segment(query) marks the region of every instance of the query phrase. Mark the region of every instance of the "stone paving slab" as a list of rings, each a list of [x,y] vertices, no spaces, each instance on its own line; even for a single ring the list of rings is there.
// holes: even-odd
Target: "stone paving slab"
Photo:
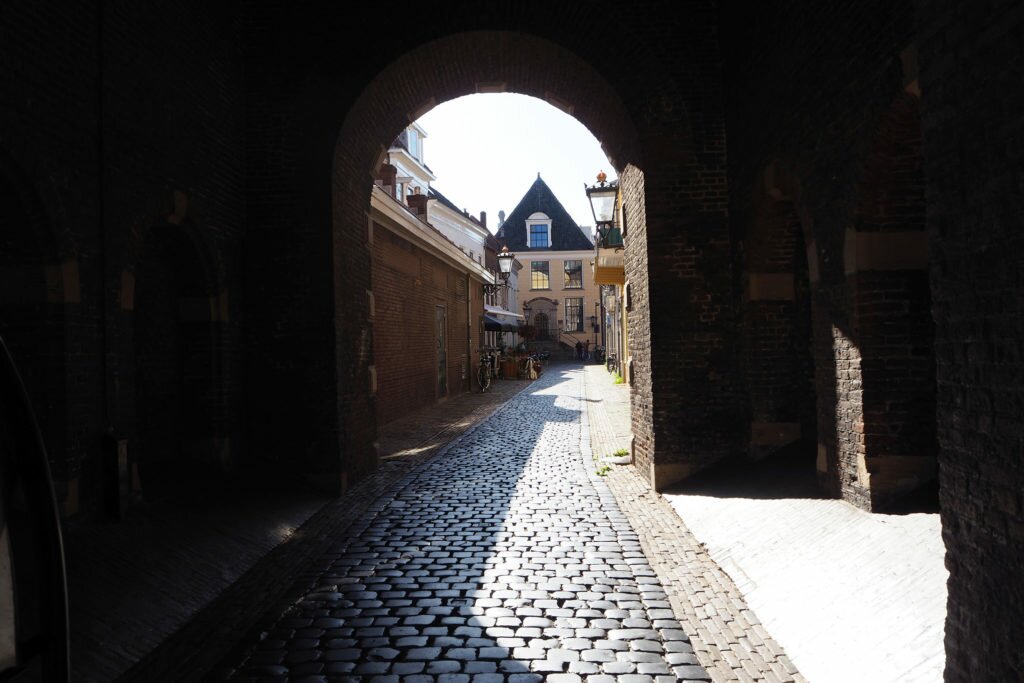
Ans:
[[[938,514],[889,515],[865,512],[838,500],[789,499],[763,500],[665,492],[664,497],[706,548],[711,558],[735,578],[749,605],[763,618],[765,627],[783,643],[794,643],[790,653],[794,663],[812,680],[846,683],[865,680],[881,683],[941,681],[945,662],[944,635],[948,572],[944,565],[944,548]]]
[[[288,596],[220,671],[230,680],[529,681],[615,681],[641,683],[710,679],[698,661],[638,540],[604,480],[595,473],[585,426],[580,369],[550,370],[532,386],[382,495],[300,579]]]
[[[945,657],[943,643],[947,575],[938,514],[882,515],[867,513],[845,503],[807,496],[806,483],[792,481],[798,472],[782,470],[784,481],[730,482],[681,487],[658,495],[631,467],[613,467],[607,481],[626,512],[692,640],[695,651],[715,681],[777,680],[854,681],[921,682],[942,680]],[[591,424],[596,420],[622,420],[621,414],[604,407],[627,399],[599,368],[586,368],[587,393]],[[591,429],[595,452],[608,451],[611,446],[600,444],[609,430]],[[762,497],[767,486],[782,492],[776,499]]]

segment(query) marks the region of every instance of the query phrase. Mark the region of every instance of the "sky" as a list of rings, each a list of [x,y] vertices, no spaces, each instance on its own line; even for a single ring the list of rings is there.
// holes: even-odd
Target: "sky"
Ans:
[[[509,215],[539,174],[579,225],[592,227],[595,222],[583,186],[593,184],[599,171],[604,170],[610,181],[616,175],[600,147],[599,141],[576,119],[540,99],[518,94],[503,93],[465,96],[440,104],[416,121],[427,133],[423,151],[424,161],[437,177],[432,185],[458,206],[477,216],[486,210],[488,227],[493,234],[497,231],[499,210]]]

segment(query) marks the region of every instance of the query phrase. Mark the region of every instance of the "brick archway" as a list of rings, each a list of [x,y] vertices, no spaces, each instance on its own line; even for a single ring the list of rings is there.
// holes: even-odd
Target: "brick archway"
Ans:
[[[652,44],[649,31],[627,32],[600,12],[586,17],[586,31],[573,7],[551,6],[543,19],[524,22],[520,6],[498,6],[434,17],[399,27],[354,70],[342,68],[351,50],[337,41],[316,40],[283,63],[268,52],[250,66],[261,74],[249,96],[265,104],[250,115],[249,176],[254,189],[248,197],[247,242],[247,366],[263,368],[261,381],[246,405],[250,441],[263,444],[263,451],[294,453],[289,463],[316,484],[333,492],[374,469],[375,419],[371,389],[373,364],[367,209],[371,184],[389,143],[412,120],[442,101],[477,92],[514,92],[539,97],[572,114],[598,138],[619,174],[628,226],[624,237],[630,306],[632,389],[637,463],[642,474],[659,489],[744,448],[742,376],[733,363],[736,328],[731,239],[727,219],[728,189],[719,59],[714,34],[714,13],[699,14],[664,30],[671,42]],[[341,16],[320,16],[323,37]],[[269,27],[252,38],[279,39]],[[271,429],[275,423],[297,426],[288,430]],[[532,35],[521,26],[541,29]]]
[[[132,392],[133,426],[129,450],[131,462],[137,465],[143,495],[152,500],[227,474],[233,466],[227,416],[229,411],[225,387],[224,326],[227,321],[227,303],[219,261],[192,221],[181,221],[173,219],[150,227],[139,241],[131,277],[123,277],[122,303],[131,303],[122,312],[132,346],[136,382]]]
[[[845,232],[844,267],[852,301],[853,335],[860,357],[861,400],[854,405],[861,417],[862,442],[852,464],[846,496],[869,508],[881,510],[912,493],[937,484],[936,400],[934,338],[929,280],[921,128],[917,95],[905,92],[896,97],[880,119],[871,142],[859,191],[855,227]]]
[[[401,56],[370,83],[346,116],[335,147],[332,172],[333,241],[335,258],[334,291],[360,293],[370,290],[368,250],[354,245],[370,245],[365,215],[369,209],[371,183],[383,161],[387,144],[409,123],[439,103],[468,94],[504,91],[539,97],[577,118],[593,132],[620,171],[628,163],[637,177],[643,174],[635,165],[640,157],[639,134],[625,105],[606,79],[584,60],[555,43],[529,35],[498,31],[460,33],[424,45]],[[347,455],[342,467],[357,476],[374,466],[365,456],[375,438],[374,404],[367,390],[370,382],[372,326],[366,296],[345,296],[337,301],[336,329],[339,402],[345,405],[342,450]],[[358,249],[358,259],[342,255]]]
[[[816,409],[812,347],[812,311],[807,242],[808,230],[798,213],[799,190],[795,180],[787,174],[781,179],[776,163],[765,169],[754,198],[753,222],[743,248],[744,264],[742,300],[745,333],[742,337],[751,409],[750,458],[757,460],[787,446],[796,445],[812,454],[816,451]]]

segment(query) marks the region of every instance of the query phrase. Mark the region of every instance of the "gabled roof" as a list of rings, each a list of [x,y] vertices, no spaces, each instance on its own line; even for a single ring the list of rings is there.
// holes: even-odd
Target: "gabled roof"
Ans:
[[[551,247],[533,251],[572,250],[593,250],[593,244],[568,213],[544,181],[538,177],[496,233],[497,240],[503,245],[507,245],[511,251],[518,253],[531,251],[528,245],[526,221],[533,213],[542,212],[551,219]]]

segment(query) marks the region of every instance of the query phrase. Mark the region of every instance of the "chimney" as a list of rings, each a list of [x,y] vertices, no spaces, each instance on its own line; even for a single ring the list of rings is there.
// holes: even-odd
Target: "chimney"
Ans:
[[[393,196],[395,191],[397,174],[397,168],[393,165],[389,163],[382,164],[378,172],[377,184],[381,186],[383,190]]]
[[[500,228],[503,224],[505,221],[506,214],[503,210],[499,210],[498,215],[498,227]]]
[[[481,211],[480,214],[480,223],[485,229],[487,226],[487,215],[485,211]]]
[[[407,196],[407,203],[411,211],[420,218],[425,221],[427,220],[427,205],[428,195],[419,193],[417,187],[413,194]]]

